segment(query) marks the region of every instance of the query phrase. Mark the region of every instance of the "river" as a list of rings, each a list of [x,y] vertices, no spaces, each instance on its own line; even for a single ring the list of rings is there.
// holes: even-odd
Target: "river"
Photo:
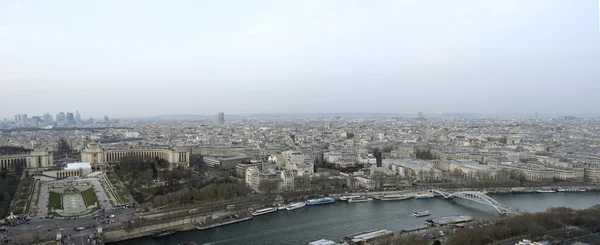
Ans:
[[[423,225],[425,219],[451,215],[470,215],[476,217],[488,217],[497,215],[497,211],[492,207],[457,198],[448,200],[439,197],[432,199],[413,199],[401,201],[375,201],[363,203],[355,203],[337,202],[333,204],[306,207],[301,209],[290,211],[281,211],[256,217],[253,220],[202,231],[179,232],[172,236],[155,239],[147,237],[115,243],[117,245],[144,245],[157,244],[173,245],[191,241],[200,245],[204,244],[235,245],[286,245],[307,244],[312,241],[323,239],[327,239],[336,241],[349,234],[378,228],[399,231],[405,228],[411,228]],[[579,209],[584,209],[600,203],[600,192],[583,192],[581,193],[549,193],[490,195],[498,202],[509,207],[532,212],[540,212],[552,207],[564,206]],[[431,216],[419,218],[411,216],[411,212],[427,210],[431,211]]]

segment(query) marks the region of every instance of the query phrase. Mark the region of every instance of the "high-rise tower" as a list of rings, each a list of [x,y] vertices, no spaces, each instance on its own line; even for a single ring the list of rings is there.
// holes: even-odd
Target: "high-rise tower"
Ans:
[[[217,116],[218,125],[219,124],[221,125],[224,124],[225,120],[224,118],[224,114],[223,112],[219,112]]]

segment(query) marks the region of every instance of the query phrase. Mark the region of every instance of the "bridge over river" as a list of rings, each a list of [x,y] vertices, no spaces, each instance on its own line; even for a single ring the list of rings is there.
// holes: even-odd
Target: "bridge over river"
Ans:
[[[431,192],[436,193],[442,196],[447,199],[451,198],[456,197],[464,199],[478,203],[490,206],[497,210],[499,213],[506,214],[515,214],[519,213],[518,211],[510,208],[501,204],[497,201],[486,194],[482,192],[476,191],[467,191],[449,192],[438,190],[432,189]]]

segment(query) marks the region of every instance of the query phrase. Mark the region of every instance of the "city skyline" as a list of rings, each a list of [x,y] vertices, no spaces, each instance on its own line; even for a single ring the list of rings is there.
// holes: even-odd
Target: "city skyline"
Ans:
[[[77,108],[96,118],[108,115],[120,118],[175,114],[214,115],[218,110],[235,114],[357,112],[412,113],[419,110],[425,114],[438,112],[504,114],[508,113],[579,114],[595,111],[594,105],[600,102],[593,92],[599,90],[600,60],[597,1],[591,0],[571,2],[556,0],[536,0],[524,2],[515,0],[481,1],[468,0],[431,3],[402,3],[395,1],[383,1],[366,9],[363,3],[342,1],[307,1],[296,3],[241,2],[233,7],[223,3],[203,3],[188,1],[171,4],[160,1],[123,3],[114,1],[91,3],[73,1],[59,9],[43,1],[14,1],[0,3],[0,84],[0,118],[9,118],[18,113],[37,115],[70,107],[77,100]],[[238,17],[237,21],[219,14],[224,10]]]
[[[227,118],[251,117],[284,117],[288,116],[297,117],[335,117],[339,116],[344,117],[401,117],[412,118],[445,117],[482,117],[531,118],[540,119],[557,118],[562,119],[566,117],[596,118],[600,117],[600,113],[540,113],[536,112],[528,113],[483,113],[427,112],[413,112],[399,113],[377,112],[333,112],[311,113],[300,112],[296,113],[229,113],[226,115],[222,112],[218,112],[216,116],[216,122],[222,124],[219,121],[222,114],[223,124]],[[191,113],[187,114],[159,114],[140,116],[126,116],[118,117],[118,119],[135,119],[184,118],[188,117],[192,118],[197,117],[214,120],[215,114],[196,114]],[[62,113],[66,116],[69,112],[65,111],[54,114],[50,112],[41,114],[19,113],[12,116],[14,117],[5,117],[0,119],[10,121],[21,121],[21,116],[27,116],[29,120],[35,117],[39,117],[45,120],[47,116],[52,122],[56,122],[56,118]],[[80,121],[94,119],[106,120],[107,115],[91,116],[80,117],[75,121]]]

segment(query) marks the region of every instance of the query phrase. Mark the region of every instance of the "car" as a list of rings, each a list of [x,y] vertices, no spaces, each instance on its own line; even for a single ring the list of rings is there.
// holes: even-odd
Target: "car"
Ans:
[[[38,227],[37,225],[37,229],[43,228],[42,227],[40,224]]]
[[[110,215],[109,218],[114,218],[115,217],[114,213],[113,215]]]

